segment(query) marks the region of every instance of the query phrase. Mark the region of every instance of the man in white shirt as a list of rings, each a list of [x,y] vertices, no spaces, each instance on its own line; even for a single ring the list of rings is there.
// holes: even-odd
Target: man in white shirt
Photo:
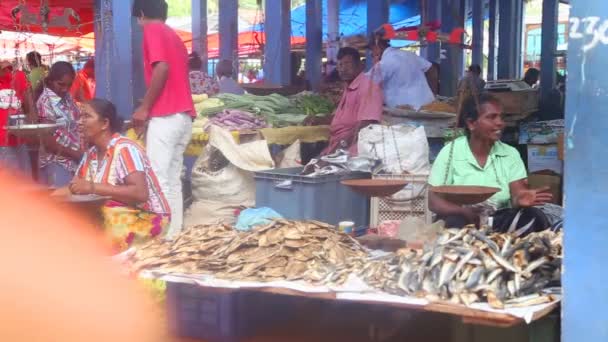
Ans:
[[[381,84],[385,95],[385,105],[389,107],[405,106],[409,106],[417,110],[421,107],[434,101],[435,97],[430,87],[427,78],[427,73],[431,74],[433,64],[411,52],[390,47],[389,41],[374,37],[370,43],[369,47],[375,64],[369,72],[370,77],[375,81]]]

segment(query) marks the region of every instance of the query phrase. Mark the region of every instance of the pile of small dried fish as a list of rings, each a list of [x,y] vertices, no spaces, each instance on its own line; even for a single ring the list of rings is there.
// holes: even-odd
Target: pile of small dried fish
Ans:
[[[510,234],[488,234],[487,230],[469,227],[458,230],[450,229],[444,231],[434,243],[426,247],[423,251],[403,250],[367,264],[360,274],[368,284],[389,293],[400,295],[410,295],[427,298],[432,301],[448,301],[458,304],[470,305],[477,302],[487,302],[493,307],[499,309],[507,307],[522,307],[553,301],[553,296],[545,291],[549,287],[560,286],[562,257],[562,234],[549,231],[534,233],[522,238],[517,238]]]
[[[175,273],[198,274],[212,274],[220,279],[250,281],[303,280],[317,284],[343,284],[350,274],[363,267],[363,262],[369,255],[358,242],[349,236],[338,231],[332,226],[313,221],[300,222],[296,221],[276,220],[270,224],[248,232],[238,232],[229,226],[219,225],[197,226],[183,232],[172,242],[155,241],[141,247],[133,257],[133,267],[137,270],[149,269]]]

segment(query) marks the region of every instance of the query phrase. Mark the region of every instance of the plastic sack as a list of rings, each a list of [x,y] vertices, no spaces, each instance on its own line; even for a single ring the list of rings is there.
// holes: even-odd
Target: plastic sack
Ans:
[[[248,231],[256,226],[263,225],[270,223],[272,219],[282,218],[282,216],[272,209],[265,207],[259,208],[247,209],[241,212],[237,220],[236,229],[242,231]]]
[[[386,173],[393,174],[410,174],[417,180],[421,174],[426,177],[430,172],[429,146],[425,131],[423,126],[417,127],[405,125],[386,126],[382,125],[370,125],[360,131],[359,135],[358,146],[359,156],[378,159],[382,161]],[[392,199],[398,201],[404,201],[423,196],[426,190],[426,184],[423,182],[416,182],[407,186],[404,190],[390,197]]]

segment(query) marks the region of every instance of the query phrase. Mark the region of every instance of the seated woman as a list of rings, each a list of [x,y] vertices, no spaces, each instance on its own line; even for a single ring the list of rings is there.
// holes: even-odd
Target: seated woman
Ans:
[[[49,74],[39,86],[36,91],[38,115],[42,123],[59,124],[63,125],[56,130],[54,134],[47,137],[43,141],[44,152],[40,152],[39,163],[40,172],[39,177],[42,182],[52,187],[63,187],[69,183],[84,152],[77,121],[79,114],[79,110],[69,92],[76,74],[71,64],[66,62],[57,62],[51,66]]]
[[[527,171],[517,149],[499,141],[505,125],[502,116],[502,106],[496,98],[483,92],[477,99],[471,97],[464,100],[460,114],[459,126],[465,128],[466,136],[459,137],[443,148],[434,162],[429,180],[430,186],[453,185],[484,186],[499,188],[501,190],[488,200],[488,204],[498,210],[512,207],[519,208],[530,207],[543,204],[551,200],[552,196],[546,188],[535,190],[529,189],[527,183]],[[429,208],[450,227],[462,227],[468,224],[479,224],[479,212],[473,208],[456,205],[441,198],[430,190],[429,195]]]
[[[115,106],[111,102],[101,99],[94,99],[84,105],[79,124],[87,143],[92,146],[85,155],[70,186],[71,192],[79,195],[94,194],[111,198],[102,209],[105,231],[116,252],[126,250],[132,245],[140,244],[150,239],[163,236],[170,221],[170,209],[158,181],[142,148],[135,142],[118,134],[122,126],[122,120],[118,117]]]

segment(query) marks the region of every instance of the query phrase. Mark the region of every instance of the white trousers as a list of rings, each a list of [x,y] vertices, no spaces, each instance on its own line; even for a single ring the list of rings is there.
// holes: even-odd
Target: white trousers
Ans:
[[[192,132],[192,121],[191,117],[182,113],[163,117],[153,118],[149,121],[146,139],[146,149],[153,169],[159,181],[162,190],[169,204],[171,211],[171,220],[169,229],[166,238],[172,238],[181,231],[183,223],[183,196],[181,176],[183,165],[183,155],[191,138]]]

